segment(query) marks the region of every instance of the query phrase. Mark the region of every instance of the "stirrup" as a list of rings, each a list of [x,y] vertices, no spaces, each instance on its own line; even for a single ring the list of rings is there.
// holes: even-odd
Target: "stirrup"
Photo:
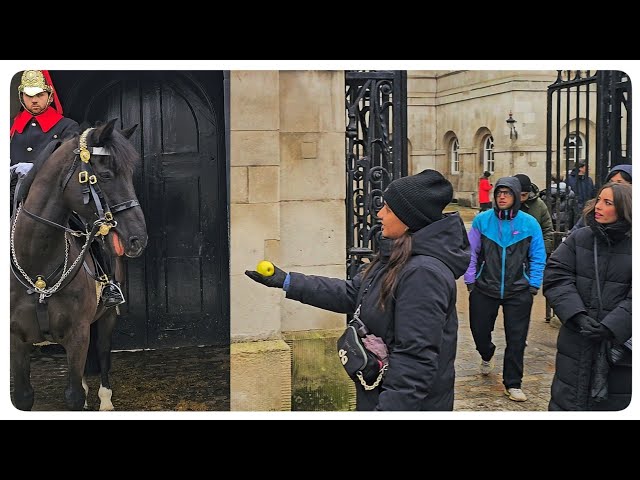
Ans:
[[[104,286],[101,297],[104,306],[108,308],[120,305],[126,302],[122,291],[120,287],[116,282],[110,282]]]

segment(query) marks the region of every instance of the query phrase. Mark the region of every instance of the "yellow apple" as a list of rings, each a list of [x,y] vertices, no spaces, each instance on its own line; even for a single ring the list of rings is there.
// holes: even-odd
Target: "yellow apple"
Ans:
[[[268,261],[264,260],[260,262],[259,262],[256,269],[257,272],[266,277],[272,276],[275,272],[275,269],[274,264]]]

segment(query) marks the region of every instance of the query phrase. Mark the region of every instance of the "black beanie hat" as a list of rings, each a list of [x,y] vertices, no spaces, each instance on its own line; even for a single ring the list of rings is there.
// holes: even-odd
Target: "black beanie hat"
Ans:
[[[442,211],[451,201],[453,197],[453,188],[451,183],[437,171],[431,169],[427,169],[415,175],[400,178],[391,182],[383,194],[384,201],[398,218],[414,232],[442,218]]]
[[[532,186],[530,178],[527,175],[523,174],[515,174],[517,175],[513,175],[520,181],[521,186],[521,190],[523,193],[532,191]]]

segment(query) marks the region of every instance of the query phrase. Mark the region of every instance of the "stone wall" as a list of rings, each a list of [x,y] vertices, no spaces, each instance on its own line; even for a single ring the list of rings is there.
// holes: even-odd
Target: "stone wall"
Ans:
[[[291,372],[291,355],[283,354],[289,347],[282,339],[284,330],[336,329],[345,321],[343,316],[284,299],[284,292],[257,284],[244,275],[245,269],[254,269],[259,260],[269,259],[282,269],[345,278],[344,142],[345,122],[344,99],[344,75],[342,71],[232,71],[231,76],[231,330],[231,410],[274,410],[290,408]],[[269,379],[269,389],[262,388],[266,375]],[[269,373],[260,366],[269,364]]]

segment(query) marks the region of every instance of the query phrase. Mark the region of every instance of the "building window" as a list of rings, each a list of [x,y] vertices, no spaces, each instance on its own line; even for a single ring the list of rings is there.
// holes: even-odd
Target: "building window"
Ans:
[[[494,141],[492,136],[488,136],[484,141],[484,154],[483,159],[484,170],[492,173],[495,171],[494,152]]]
[[[583,146],[584,144],[583,140],[580,134],[575,133],[571,133],[565,140],[564,145],[565,149],[565,157],[568,162],[569,171],[574,168],[577,161],[585,159]]]
[[[460,172],[459,148],[459,142],[457,138],[454,138],[451,144],[450,159],[451,157],[451,173],[456,174]]]

